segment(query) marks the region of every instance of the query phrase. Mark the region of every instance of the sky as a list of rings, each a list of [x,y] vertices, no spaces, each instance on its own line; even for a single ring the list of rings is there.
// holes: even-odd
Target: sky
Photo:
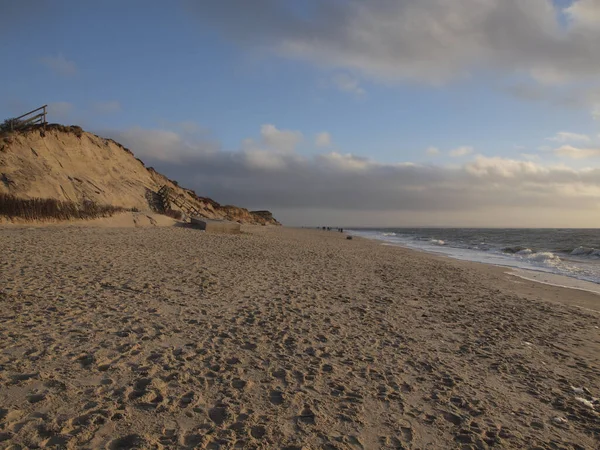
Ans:
[[[287,226],[430,226],[599,227],[600,217],[600,0],[304,0],[166,0],[82,2],[75,0],[0,0],[0,118],[14,117],[43,104],[49,104],[49,121],[82,126],[85,130],[120,141],[147,164],[203,196],[252,209],[268,209]]]

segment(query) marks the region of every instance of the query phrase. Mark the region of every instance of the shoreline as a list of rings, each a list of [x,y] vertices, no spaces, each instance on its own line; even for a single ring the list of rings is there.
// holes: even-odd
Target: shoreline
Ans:
[[[412,448],[521,448],[545,446],[595,448],[600,427],[600,380],[598,315],[578,307],[598,298],[590,293],[546,285],[509,276],[504,268],[446,258],[358,238],[349,241],[343,233],[285,228],[243,226],[241,235],[211,234],[183,227],[107,228],[56,226],[36,228],[0,227],[0,385],[0,435],[3,444],[26,447],[107,448],[337,448],[342,450]]]
[[[425,254],[451,261],[455,261],[503,269],[506,274],[528,281],[555,287],[560,288],[581,291],[600,296],[600,284],[574,277],[531,268],[521,268],[505,264],[499,264],[491,262],[476,261],[453,256],[446,253],[412,247],[400,244],[387,242],[383,240],[356,235],[353,235],[354,238],[365,239],[369,241],[375,242],[384,247],[394,247]],[[600,297],[598,299],[598,308],[595,312],[600,312]]]

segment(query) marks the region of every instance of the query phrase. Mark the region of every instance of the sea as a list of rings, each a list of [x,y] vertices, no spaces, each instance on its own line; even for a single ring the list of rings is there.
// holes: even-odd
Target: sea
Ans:
[[[433,253],[442,254],[452,258],[557,275],[600,285],[600,229],[491,229],[469,228],[399,228],[369,229],[368,228],[347,230],[350,234],[380,241],[390,245],[396,245]]]

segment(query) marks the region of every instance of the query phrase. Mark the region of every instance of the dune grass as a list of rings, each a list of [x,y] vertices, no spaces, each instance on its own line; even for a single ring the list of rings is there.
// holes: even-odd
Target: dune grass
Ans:
[[[86,201],[80,204],[69,201],[62,201],[54,199],[40,198],[23,199],[9,194],[0,193],[0,216],[12,218],[18,218],[26,220],[58,220],[89,219],[101,217],[108,217],[119,212],[126,211],[125,208],[108,205],[99,205],[90,201]]]

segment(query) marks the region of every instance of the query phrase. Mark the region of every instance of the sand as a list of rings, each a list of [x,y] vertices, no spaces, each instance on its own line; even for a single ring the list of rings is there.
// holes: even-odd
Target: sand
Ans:
[[[175,196],[183,199],[203,216],[210,219],[238,221],[249,224],[279,224],[268,211],[251,212],[244,208],[230,205],[220,205],[211,199],[199,197],[192,191],[182,188],[178,184],[145,165],[129,151],[116,142],[85,132],[78,127],[64,127],[60,125],[48,125],[42,136],[40,127],[0,134],[0,194],[9,194],[22,199],[39,198],[66,201],[78,204],[89,201],[102,205],[108,205],[143,211],[148,209],[161,210],[162,202],[158,193],[162,186],[167,186]],[[170,207],[176,210],[181,209],[171,201]],[[0,225],[4,221],[0,216]]]
[[[242,235],[218,235],[185,228],[54,227],[0,227],[0,448],[159,448],[410,449],[487,448],[598,449],[600,430],[600,362],[599,295],[535,283],[506,275],[504,269],[442,258],[361,239],[346,240],[341,233],[246,226]],[[591,309],[577,307],[583,300]]]

